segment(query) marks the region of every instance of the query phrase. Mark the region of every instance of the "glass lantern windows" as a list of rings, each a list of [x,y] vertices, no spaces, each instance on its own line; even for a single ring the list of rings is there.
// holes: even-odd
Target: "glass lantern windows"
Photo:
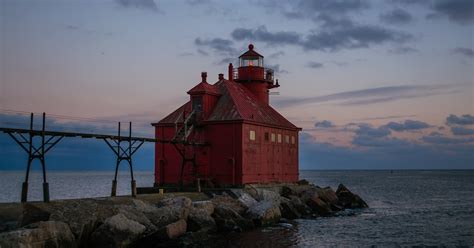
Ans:
[[[254,66],[263,67],[263,58],[259,57],[243,57],[241,58],[240,59],[240,67]]]

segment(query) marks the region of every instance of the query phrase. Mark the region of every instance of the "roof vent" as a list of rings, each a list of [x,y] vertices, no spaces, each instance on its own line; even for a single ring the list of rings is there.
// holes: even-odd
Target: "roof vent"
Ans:
[[[202,82],[206,83],[207,81],[207,72],[203,72],[201,73],[202,81]]]
[[[224,78],[224,74],[220,73],[219,75],[218,73],[218,78],[219,80],[223,80]]]

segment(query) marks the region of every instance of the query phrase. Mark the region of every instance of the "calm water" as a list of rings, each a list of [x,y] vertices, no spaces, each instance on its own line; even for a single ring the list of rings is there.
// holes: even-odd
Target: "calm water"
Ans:
[[[281,226],[267,228],[241,234],[229,234],[225,240],[225,246],[242,247],[346,247],[375,246],[380,247],[423,246],[474,247],[474,171],[395,171],[391,173],[387,171],[301,171],[301,177],[318,185],[336,188],[339,183],[344,183],[348,188],[357,193],[369,203],[370,209],[357,212],[353,215],[347,215],[338,217],[320,218],[313,220],[297,220],[292,228]],[[113,173],[107,172],[52,172],[48,174],[50,186],[51,199],[103,196],[109,195]],[[20,189],[24,174],[19,172],[0,172],[0,202],[18,201],[20,197]],[[41,200],[41,175],[34,172],[30,184],[29,200]],[[118,180],[118,194],[129,194],[130,176],[122,171]],[[153,182],[153,172],[136,172],[136,178],[138,186],[150,186]]]

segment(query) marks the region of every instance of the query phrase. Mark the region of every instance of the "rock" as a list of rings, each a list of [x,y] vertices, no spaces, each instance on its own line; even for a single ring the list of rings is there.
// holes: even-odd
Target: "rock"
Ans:
[[[257,188],[257,194],[255,197],[255,199],[259,201],[259,202],[262,201],[272,202],[278,205],[280,204],[280,194],[274,191],[265,189]]]
[[[338,202],[342,207],[347,208],[367,208],[368,206],[365,201],[362,200],[358,195],[354,194],[342,184],[340,184],[337,189],[336,194],[339,200],[339,202]]]
[[[311,215],[312,211],[310,207],[303,202],[299,197],[295,196],[290,196],[290,201],[291,205],[295,208],[302,217],[306,217]]]
[[[308,205],[313,211],[322,216],[328,216],[332,214],[332,211],[329,205],[321,199],[315,195],[314,197],[309,200],[308,201],[307,203]]]
[[[250,194],[243,192],[242,192],[238,199],[238,201],[242,203],[246,208],[249,208],[256,204],[257,204],[257,202]]]
[[[265,226],[270,225],[276,223],[280,220],[281,216],[281,214],[279,206],[275,202],[269,201],[262,201],[248,209],[246,216],[252,220],[256,226]]]
[[[298,181],[297,184],[300,185],[309,185],[309,182],[306,180],[304,179],[302,179]]]
[[[171,198],[166,198],[158,202],[157,206],[159,207],[168,206],[182,207],[187,208],[191,208],[192,206],[192,200],[187,197],[169,197]]]
[[[298,195],[296,191],[292,188],[294,187],[284,186],[283,186],[281,190],[281,196],[289,198],[289,196],[296,195]]]
[[[125,247],[131,244],[145,232],[146,228],[145,226],[133,220],[128,219],[124,214],[120,213],[109,218],[93,232],[89,241],[89,245],[95,247]]]
[[[75,247],[75,243],[74,236],[66,223],[54,221],[41,221],[10,232],[0,233],[0,247],[4,248],[15,247]]]
[[[35,206],[35,205],[28,203],[24,203],[26,204],[22,204],[22,214],[18,220],[18,227],[22,227],[36,222],[43,221],[48,221],[51,214],[51,213],[40,208]]]
[[[325,187],[327,188],[319,189],[318,194],[320,199],[324,201],[328,204],[337,204],[339,200],[335,192],[329,187]]]
[[[187,219],[190,209],[186,208],[177,207],[169,206],[162,206],[164,207],[157,208],[153,211],[149,212],[144,212],[144,215],[149,219],[151,223],[159,229],[169,224],[177,221],[181,219]]]
[[[118,213],[122,214],[129,219],[137,222],[145,226],[146,228],[146,233],[150,233],[156,231],[157,227],[150,221],[144,213],[142,210],[141,212],[139,207],[138,210],[135,206],[123,205],[117,207],[118,209]],[[149,212],[152,209],[148,209]],[[157,208],[154,209],[157,210]]]
[[[281,191],[281,195],[285,197],[290,198],[289,196],[302,196],[306,191],[310,190],[314,190],[314,186],[310,185],[286,185],[282,187]]]
[[[88,240],[90,235],[102,220],[100,222],[99,219],[106,218],[107,215],[114,215],[115,211],[111,210],[107,211],[98,211],[99,205],[94,201],[88,199],[84,200],[80,200],[68,201],[66,203],[56,206],[50,216],[50,220],[55,221],[62,221],[66,223],[70,228],[75,237],[76,241],[80,246]],[[99,213],[101,215],[99,218]]]
[[[240,215],[245,213],[245,212],[248,208],[238,200],[231,197],[227,195],[215,195],[211,200],[215,207],[220,206],[226,206],[226,207],[231,209],[238,213]]]
[[[174,239],[186,233],[187,225],[186,221],[184,220],[179,220],[179,221],[169,224],[164,228],[166,234],[166,238],[173,239]]]
[[[298,210],[294,207],[290,199],[283,197],[281,199],[280,207],[281,215],[283,218],[292,219],[297,219],[301,217],[301,215]]]
[[[188,217],[188,230],[193,232],[201,230],[211,230],[215,228],[216,224],[214,220],[211,216],[206,210],[206,209],[193,208],[190,212],[189,216]]]
[[[159,229],[171,223],[176,222],[181,219],[186,220],[192,207],[192,202],[189,198],[185,197],[170,197],[162,200],[157,204],[158,208],[150,208],[146,207],[147,211],[143,212],[144,214],[151,222],[154,225]]]
[[[219,231],[225,232],[226,231],[237,231],[248,230],[254,227],[254,225],[252,221],[244,218],[236,211],[232,208],[226,205],[216,205],[215,208],[214,214],[212,215],[215,221]]]
[[[179,245],[175,241],[171,241],[177,238],[186,233],[187,225],[186,221],[182,219],[177,221],[169,224],[161,228],[155,232],[140,239],[135,242],[130,246],[137,247],[176,247]]]
[[[202,209],[206,211],[209,215],[212,215],[214,211],[214,203],[213,205],[212,201],[206,200],[208,201],[199,201],[193,202],[193,207],[198,209]]]

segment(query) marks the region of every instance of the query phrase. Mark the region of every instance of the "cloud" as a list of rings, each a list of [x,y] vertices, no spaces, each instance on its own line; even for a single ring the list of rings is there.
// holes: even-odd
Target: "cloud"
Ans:
[[[208,48],[221,55],[225,55],[234,56],[239,52],[232,46],[234,45],[233,41],[225,39],[218,38],[210,39],[206,39],[196,38],[194,42],[195,45],[201,48]],[[202,52],[206,53],[206,52],[199,49],[198,48],[198,52],[203,53]]]
[[[473,125],[474,123],[474,116],[469,114],[462,115],[458,117],[458,116],[451,114],[446,119],[446,124],[449,125]]]
[[[358,128],[355,132],[356,136],[370,137],[377,138],[385,137],[391,134],[391,132],[388,128],[383,126],[377,127],[373,127],[372,125],[365,123],[359,123],[361,124],[357,124]]]
[[[451,127],[451,132],[455,135],[474,135],[474,129],[467,128],[463,127],[455,126],[457,127]]]
[[[269,32],[265,26],[261,26],[255,29],[239,28],[234,30],[231,34],[232,38],[238,41],[247,40],[258,41],[267,43],[269,45],[277,45],[294,44],[298,44],[300,41],[301,35],[295,32],[282,31],[276,32]]]
[[[370,25],[358,25],[350,23],[339,27],[333,26],[321,29],[321,31],[311,33],[306,36],[292,31],[278,31],[272,32],[267,30],[266,26],[261,26],[255,29],[243,28],[237,28],[231,34],[233,39],[239,41],[245,40],[263,42],[269,46],[284,45],[293,45],[298,46],[306,50],[312,50],[333,52],[345,49],[367,48],[373,45],[377,45],[392,42],[398,44],[402,44],[413,39],[413,35],[404,32],[391,30],[383,27]]]
[[[321,68],[325,65],[322,63],[317,62],[313,61],[311,61],[306,64],[307,67],[315,69]]]
[[[383,126],[392,130],[397,131],[417,130],[428,128],[430,127],[430,125],[424,122],[413,120],[406,120],[403,122],[390,122]]]
[[[470,48],[459,47],[454,49],[453,48],[453,53],[462,55],[470,58],[474,58],[474,50]]]
[[[413,21],[413,18],[410,13],[402,9],[398,8],[390,11],[384,14],[380,15],[380,19],[384,22],[390,24],[397,24],[395,25],[402,24],[407,24]]]
[[[274,72],[278,74],[286,74],[290,72],[286,70],[281,68],[280,64],[275,64],[273,65],[266,65],[267,68],[273,69]]]
[[[283,51],[278,51],[278,52],[271,54],[267,57],[271,58],[276,59],[280,57],[285,55],[285,52]]]
[[[369,5],[367,1],[359,0],[321,0],[315,1],[299,0],[297,1],[288,1],[286,5],[284,4],[274,5],[282,12],[284,16],[290,19],[310,19],[314,21],[320,21],[319,17],[322,15],[331,16],[339,18],[346,15],[363,10],[368,9]]]
[[[336,104],[345,106],[364,105],[385,102],[396,101],[402,99],[406,99],[424,97],[442,94],[451,94],[457,92],[457,88],[465,85],[404,85],[400,86],[390,86],[371,88],[359,90],[349,91],[326,95],[310,97],[291,97],[276,99],[274,104],[280,107],[290,107],[304,104],[308,104],[332,102]]]
[[[431,8],[439,15],[448,17],[448,19],[459,24],[468,24],[474,22],[474,1],[470,0],[437,0]]]
[[[416,115],[391,115],[389,116],[383,116],[375,117],[371,117],[360,119],[354,120],[356,121],[360,121],[375,120],[392,119],[403,118],[416,117]]]
[[[322,120],[324,121],[317,122],[313,125],[318,128],[318,127],[323,128],[331,128],[336,126],[332,123],[333,122],[326,120]]]
[[[474,142],[474,138],[455,138],[437,135],[431,135],[427,136],[423,136],[422,139],[425,142],[433,144],[442,145],[462,144],[466,144]]]
[[[160,12],[158,8],[158,7],[154,1],[155,0],[115,0],[115,2],[124,7],[129,8],[133,8],[146,9],[151,10],[156,12]]]
[[[394,47],[396,48],[388,49],[389,53],[396,54],[409,54],[418,52],[418,50],[414,48],[408,47]]]

